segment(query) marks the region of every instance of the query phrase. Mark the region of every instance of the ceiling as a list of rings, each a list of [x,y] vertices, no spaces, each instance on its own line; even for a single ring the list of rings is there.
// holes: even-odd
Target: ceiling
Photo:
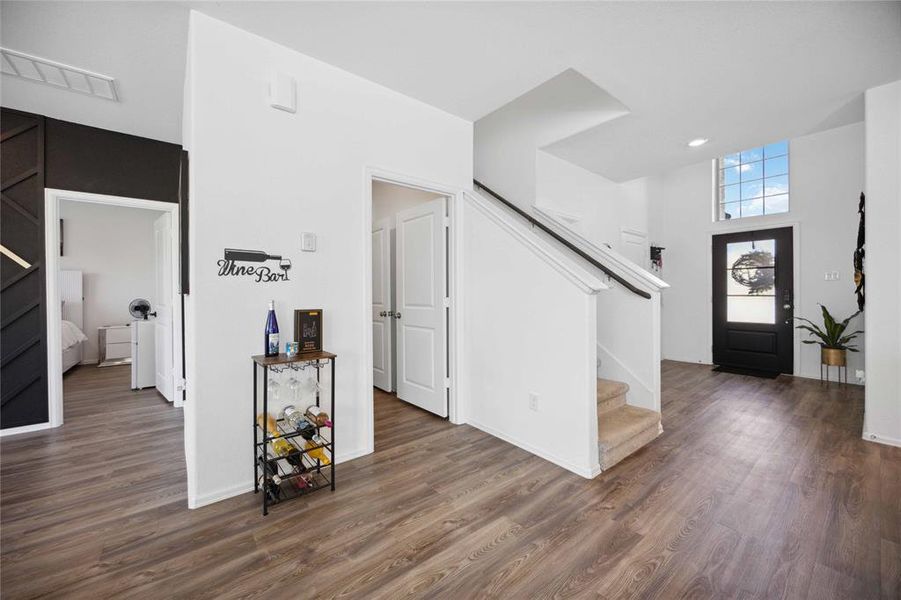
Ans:
[[[2,2],[0,40],[3,46],[115,77],[122,102],[116,103],[80,95],[3,75],[2,104],[61,118],[173,142],[179,142],[188,9],[197,9],[474,122],[567,69],[575,69],[627,107],[630,113],[551,145],[551,152],[617,181],[673,169],[740,148],[862,119],[861,93],[867,88],[901,78],[901,3],[679,2],[544,3],[444,2],[434,3],[134,2]],[[689,151],[684,143],[696,137],[710,138],[710,144]]]

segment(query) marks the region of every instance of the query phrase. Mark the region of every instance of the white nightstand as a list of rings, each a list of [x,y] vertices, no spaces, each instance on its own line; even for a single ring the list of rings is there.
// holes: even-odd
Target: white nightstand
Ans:
[[[99,354],[98,367],[128,364],[132,362],[131,325],[112,325],[98,328],[98,342]]]

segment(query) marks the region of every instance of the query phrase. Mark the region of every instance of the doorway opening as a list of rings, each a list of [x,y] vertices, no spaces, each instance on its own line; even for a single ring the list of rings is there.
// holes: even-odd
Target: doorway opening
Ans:
[[[182,349],[182,319],[178,277],[179,233],[178,204],[48,189],[45,202],[46,217],[45,252],[47,259],[47,300],[48,398],[51,427],[62,426],[65,418],[107,420],[113,426],[123,408],[135,414],[149,413],[176,426],[181,423],[182,389],[181,359]],[[181,426],[176,437],[182,442]]]
[[[450,333],[452,294],[450,261],[451,255],[451,216],[452,196],[444,192],[405,185],[396,182],[373,179],[371,184],[372,212],[371,228],[372,258],[371,296],[372,300],[372,375],[373,381],[375,442],[380,449],[392,443],[384,434],[384,428],[414,419],[421,427],[424,421],[421,410],[446,420],[450,415],[451,371]]]

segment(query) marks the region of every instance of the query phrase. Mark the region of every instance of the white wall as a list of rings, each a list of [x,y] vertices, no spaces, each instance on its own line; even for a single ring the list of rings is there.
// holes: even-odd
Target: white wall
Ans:
[[[339,461],[371,452],[370,282],[367,276],[370,242],[368,167],[376,167],[460,188],[470,185],[472,174],[472,124],[425,104],[201,14],[192,11],[185,99],[185,143],[191,154],[191,293],[187,301],[189,363],[186,414],[189,503],[194,507],[253,488],[251,452],[251,355],[261,353],[267,300],[274,298],[283,335],[291,336],[292,308],[324,308],[324,348],[337,354],[336,444]],[[257,284],[241,278],[218,277],[216,263],[225,247],[243,247],[281,253],[294,261],[288,282]],[[298,109],[296,115],[270,108],[267,99],[268,75],[275,68],[297,79]],[[300,231],[318,233],[318,252],[300,253]]]
[[[608,244],[621,253],[625,253],[621,233],[622,227],[647,233],[648,223],[648,198],[646,178],[619,184],[543,151],[538,151],[536,166],[537,205],[542,208],[555,210],[578,218],[578,222],[569,227],[595,244]],[[647,269],[648,257],[638,265]]]
[[[83,271],[84,315],[84,331],[88,338],[84,346],[84,362],[90,363],[98,361],[98,326],[127,324],[131,319],[127,308],[131,300],[141,297],[154,302],[155,286],[154,223],[163,213],[158,211],[62,200],[60,204],[60,216],[64,222],[64,255],[60,259],[60,268]]]
[[[373,223],[385,218],[389,219],[389,254],[391,277],[390,301],[393,308],[397,308],[396,297],[396,216],[398,212],[405,210],[442,197],[440,194],[381,181],[372,181],[372,219]],[[392,331],[391,346],[392,359],[391,386],[392,390],[396,390],[397,358],[397,323],[396,319],[390,319],[389,325]]]
[[[442,195],[427,191],[380,181],[373,181],[372,186],[372,222],[385,218],[392,218],[401,211],[441,197]],[[390,228],[394,228],[394,222]]]
[[[866,286],[866,309],[864,314],[868,333],[866,341],[866,369],[867,375],[864,438],[901,446],[901,80],[866,91],[866,255],[865,264]]]
[[[604,285],[585,273],[580,280],[596,287],[592,290],[577,282],[554,262],[554,256],[568,262],[570,258],[486,201],[484,205],[468,197],[464,207],[465,241],[462,254],[463,270],[465,340],[460,355],[465,376],[466,422],[585,477],[595,476],[599,470],[597,440],[596,391],[596,326],[597,292]],[[530,394],[538,394],[537,410],[529,410]]]
[[[835,316],[845,317],[856,311],[852,256],[856,244],[858,196],[864,187],[864,125],[858,123],[790,140],[790,213],[720,222],[712,222],[713,174],[711,163],[706,161],[657,177],[651,184],[650,237],[666,248],[663,255],[664,267],[660,276],[672,286],[662,294],[662,355],[668,359],[704,363],[711,363],[711,328],[710,235],[746,228],[770,228],[796,223],[800,226],[800,248],[795,248],[800,268],[797,274],[795,315],[818,321],[821,317],[817,303],[824,303]],[[795,349],[800,368],[795,374],[819,378],[819,346],[797,343]],[[855,370],[864,366],[862,351],[858,354],[849,353],[849,381],[854,381]],[[825,272],[834,270],[840,273],[839,281],[824,281]],[[853,322],[862,329],[862,317]],[[864,340],[859,339],[861,351]]]
[[[474,130],[474,168],[476,179],[526,211],[536,200],[536,152],[543,147],[625,114],[627,110],[621,103],[575,70],[568,69],[477,121]]]

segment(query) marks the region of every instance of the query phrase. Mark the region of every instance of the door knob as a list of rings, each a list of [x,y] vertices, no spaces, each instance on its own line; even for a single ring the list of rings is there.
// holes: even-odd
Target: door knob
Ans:
[[[397,319],[400,319],[402,315],[401,314],[400,312],[396,312],[393,316]]]
[[[379,316],[384,317],[388,316],[388,312],[386,311],[380,311]]]

